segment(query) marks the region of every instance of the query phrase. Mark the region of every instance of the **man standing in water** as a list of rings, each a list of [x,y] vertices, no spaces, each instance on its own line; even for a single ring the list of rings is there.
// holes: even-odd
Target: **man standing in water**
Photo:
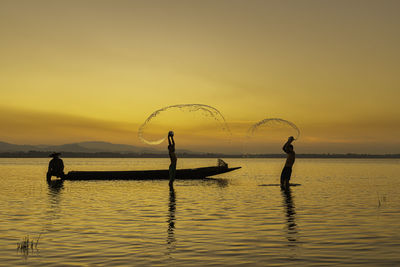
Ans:
[[[173,183],[175,179],[176,167],[177,162],[177,158],[175,152],[175,146],[174,137],[173,139],[174,134],[171,130],[168,134],[168,143],[169,143],[168,147],[169,155],[171,163],[169,167],[169,186],[173,186]]]
[[[290,136],[287,141],[282,148],[285,153],[287,153],[287,157],[286,162],[281,174],[280,184],[282,189],[288,189],[289,187],[289,182],[291,175],[292,171],[292,167],[295,161],[295,154],[292,143],[294,140],[293,136]]]
[[[62,159],[61,159],[58,157],[62,154],[58,153],[53,153],[48,156],[53,158],[49,163],[47,175],[47,179],[48,183],[51,179],[51,176],[55,176],[60,178],[64,178],[65,174],[64,173],[64,165]]]

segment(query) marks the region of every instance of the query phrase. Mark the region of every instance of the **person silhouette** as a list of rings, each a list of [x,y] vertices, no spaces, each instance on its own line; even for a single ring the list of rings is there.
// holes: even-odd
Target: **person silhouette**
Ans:
[[[292,167],[295,161],[295,154],[294,149],[292,144],[291,144],[294,140],[293,136],[290,136],[287,141],[282,148],[285,153],[287,153],[287,158],[283,169],[281,175],[280,182],[281,188],[285,189],[289,187],[289,182],[291,175],[292,171]]]
[[[53,153],[48,156],[53,158],[50,160],[48,168],[47,176],[47,180],[48,182],[51,181],[51,177],[54,176],[61,178],[64,178],[65,174],[64,173],[64,165],[62,159],[61,159],[58,157],[62,154],[60,153]]]
[[[175,148],[174,135],[173,131],[169,131],[168,136],[168,144],[169,142],[168,148],[170,160],[171,162],[169,168],[169,185],[172,186],[175,179],[176,170],[177,158],[175,152]]]

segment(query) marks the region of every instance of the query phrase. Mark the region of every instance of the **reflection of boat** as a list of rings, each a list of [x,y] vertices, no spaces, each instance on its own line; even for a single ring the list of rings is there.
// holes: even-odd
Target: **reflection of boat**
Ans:
[[[71,171],[65,175],[64,180],[134,180],[169,179],[169,170],[138,170],[136,171]],[[232,171],[241,168],[241,167],[228,168],[227,166],[215,166],[211,167],[206,167],[190,169],[180,169],[176,170],[176,179],[202,179],[207,177],[216,175]]]

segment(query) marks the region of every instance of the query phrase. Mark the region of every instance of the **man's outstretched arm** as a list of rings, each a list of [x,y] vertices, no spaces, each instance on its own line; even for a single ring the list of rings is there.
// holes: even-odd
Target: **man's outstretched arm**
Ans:
[[[288,146],[292,143],[294,139],[293,136],[290,136],[288,139],[288,140],[284,145],[282,148],[285,153],[288,153]]]

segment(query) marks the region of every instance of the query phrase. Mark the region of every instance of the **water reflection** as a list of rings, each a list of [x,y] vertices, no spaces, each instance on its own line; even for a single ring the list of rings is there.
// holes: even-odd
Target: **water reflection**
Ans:
[[[289,242],[289,246],[296,246],[297,240],[298,231],[297,230],[297,225],[295,219],[296,214],[295,210],[295,206],[293,201],[292,194],[290,187],[287,189],[283,189],[281,190],[283,198],[283,203],[285,207],[286,212],[287,230],[287,239]]]
[[[229,185],[229,181],[228,179],[220,178],[206,178],[205,181],[206,181],[217,184],[218,187],[223,188],[227,187]]]
[[[50,181],[47,181],[49,191],[48,193],[51,198],[55,198],[53,197],[59,198],[59,193],[62,191],[64,183],[64,180],[54,180]]]
[[[64,181],[62,180],[53,180],[51,181],[47,181],[48,187],[48,193],[51,210],[53,210],[54,207],[59,205],[60,201],[61,193],[64,188]]]
[[[169,210],[167,222],[168,223],[168,227],[167,234],[168,232],[167,239],[167,244],[168,254],[172,253],[175,248],[175,245],[176,241],[174,233],[175,229],[175,225],[176,217],[175,219],[176,203],[176,199],[175,190],[172,184],[169,188],[169,205],[168,212]]]
[[[53,220],[57,219],[59,217],[60,211],[60,204],[61,200],[62,192],[64,188],[64,181],[62,180],[50,180],[52,181],[47,181],[48,189],[49,204],[49,208],[47,214],[46,223],[43,230],[49,231],[52,225]]]

